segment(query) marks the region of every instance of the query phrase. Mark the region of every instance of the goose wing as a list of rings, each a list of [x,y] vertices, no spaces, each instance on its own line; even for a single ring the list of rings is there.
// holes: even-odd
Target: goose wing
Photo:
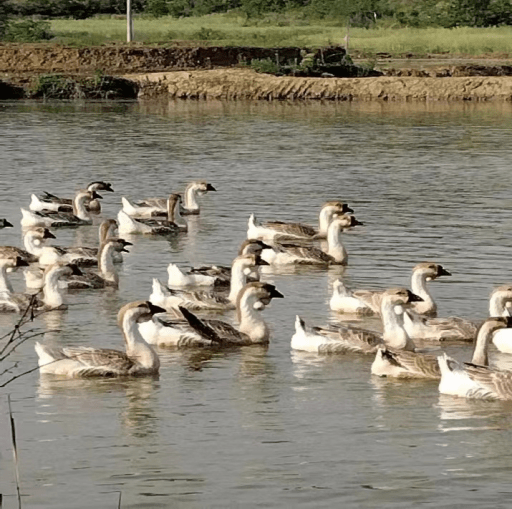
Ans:
[[[265,227],[272,229],[278,232],[284,236],[288,236],[309,238],[314,236],[318,233],[315,228],[305,224],[301,223],[291,223],[279,221],[271,221],[263,223]]]
[[[97,265],[98,261],[97,262],[98,249],[91,247],[71,247],[67,248],[63,248],[66,254],[66,258],[70,260],[74,263],[78,265]]]
[[[47,201],[47,202],[63,204],[72,205],[72,199],[62,198],[52,194],[45,191],[43,191],[43,195],[39,197],[42,201]]]
[[[352,292],[352,296],[360,300],[370,308],[375,314],[380,314],[380,309],[384,292],[385,291],[371,290],[357,290]]]
[[[296,243],[279,243],[277,246],[277,250],[281,252],[285,252],[296,259],[295,263],[300,264],[302,263],[307,264],[315,263],[322,264],[328,264],[333,262],[335,260],[330,256],[317,247],[304,245]]]
[[[485,366],[481,366],[470,363],[464,363],[465,371],[470,378],[488,391],[487,396],[499,399],[508,400],[512,400],[512,372],[495,370]]]
[[[330,326],[326,327],[313,327],[313,332],[327,337],[337,342],[331,345],[327,345],[321,348],[327,348],[329,352],[334,353],[338,350],[349,351],[355,351],[367,353],[375,353],[378,347],[383,344],[382,334],[371,330],[341,326]]]
[[[179,308],[185,318],[193,329],[204,338],[215,344],[227,346],[225,345],[241,346],[251,344],[247,336],[236,329],[231,325],[225,322],[218,320],[201,320],[195,315],[186,309],[180,306]]]
[[[167,199],[165,198],[160,198],[154,197],[156,198],[148,198],[138,201],[134,202],[134,205],[138,207],[154,207],[162,209],[165,213],[167,210]]]
[[[135,221],[143,224],[148,226],[152,229],[153,233],[161,234],[170,233],[174,233],[179,231],[179,227],[176,223],[170,222],[166,220],[162,220],[146,218],[131,218]]]
[[[28,263],[34,263],[38,261],[38,258],[27,251],[23,249],[17,247],[11,246],[0,246],[0,258],[3,258],[19,256],[22,259]]]
[[[403,375],[405,377],[409,376],[415,378],[424,378],[439,379],[441,376],[439,365],[436,356],[427,354],[404,351],[392,350],[386,347],[382,352],[387,361],[391,364],[403,369],[408,373]]]
[[[432,318],[426,319],[426,325],[436,330],[436,336],[439,336],[439,340],[474,340],[478,330],[478,325],[474,322],[457,317],[449,317],[447,318]]]
[[[111,349],[97,349],[90,347],[69,347],[61,349],[65,358],[76,361],[82,365],[75,373],[79,376],[118,376],[127,375],[129,371],[135,364],[124,352]]]
[[[176,297],[180,298],[182,301],[182,306],[192,310],[213,309],[220,309],[222,310],[231,307],[233,307],[231,302],[225,297],[216,293],[195,291],[188,291],[172,289],[168,289],[169,292]]]

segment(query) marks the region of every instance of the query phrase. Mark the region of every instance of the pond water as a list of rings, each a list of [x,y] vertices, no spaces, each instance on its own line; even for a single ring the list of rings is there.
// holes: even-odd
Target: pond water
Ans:
[[[111,380],[71,380],[40,376],[37,371],[14,381],[0,392],[0,488],[6,509],[17,507],[6,396],[9,392],[16,422],[22,497],[25,507],[74,509],[118,506],[125,508],[275,507],[508,507],[510,492],[512,405],[502,403],[472,402],[438,395],[437,383],[381,380],[370,376],[371,356],[322,356],[291,353],[290,344],[296,313],[312,325],[336,319],[328,310],[332,282],[340,276],[350,288],[381,288],[409,284],[411,268],[420,261],[434,260],[454,274],[430,284],[442,316],[455,315],[478,320],[487,316],[489,295],[494,286],[510,282],[510,229],[512,222],[512,105],[460,104],[212,103],[200,102],[80,104],[0,103],[0,217],[8,218],[16,228],[0,230],[1,244],[21,245],[20,206],[28,206],[30,193],[45,190],[64,196],[94,180],[112,181],[116,194],[105,193],[103,217],[116,217],[122,195],[139,198],[181,190],[191,179],[207,179],[218,190],[202,198],[202,215],[190,219],[188,234],[175,239],[136,238],[121,270],[119,290],[74,292],[68,295],[69,311],[44,314],[29,327],[49,331],[44,340],[55,345],[88,345],[113,348],[123,347],[115,316],[123,303],[149,297],[153,276],[166,281],[166,267],[171,260],[183,267],[209,262],[229,264],[245,234],[250,212],[262,219],[300,220],[315,225],[320,204],[331,198],[348,201],[365,225],[344,236],[350,262],[348,268],[264,270],[264,280],[273,282],[286,297],[275,302],[263,313],[272,330],[270,347],[224,352],[159,350],[162,364],[159,379]],[[96,229],[92,226],[57,232],[59,244],[95,244]],[[37,365],[32,340],[10,357],[22,372]],[[470,359],[472,345],[448,345],[447,352],[460,359]],[[493,349],[490,361],[512,368],[512,361]],[[0,334],[16,322],[11,315],[0,317]],[[11,276],[18,291],[25,289],[21,272]],[[361,326],[378,328],[376,320],[363,320]]]

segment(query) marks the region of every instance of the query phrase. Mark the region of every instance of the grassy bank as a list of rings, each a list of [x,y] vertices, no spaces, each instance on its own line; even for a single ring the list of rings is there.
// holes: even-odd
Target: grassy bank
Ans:
[[[220,45],[231,46],[260,46],[264,47],[287,46],[316,47],[342,43],[348,29],[341,22],[313,21],[309,23],[298,18],[282,16],[255,21],[233,14],[220,14],[201,17],[176,19],[171,17],[153,18],[136,17],[134,23],[135,41],[145,43]],[[512,55],[512,27],[443,29],[439,28],[416,29],[412,28],[378,27],[372,29],[350,28],[350,50],[367,56],[382,52],[398,55],[413,53],[419,56],[430,53],[445,53],[467,55]],[[51,26],[57,42],[81,45],[94,45],[109,42],[123,42],[126,37],[126,20],[108,18],[78,20],[51,20]]]

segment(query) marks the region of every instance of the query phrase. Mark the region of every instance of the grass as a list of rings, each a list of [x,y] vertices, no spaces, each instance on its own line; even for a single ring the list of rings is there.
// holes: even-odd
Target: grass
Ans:
[[[342,21],[308,21],[294,16],[269,17],[254,21],[248,20],[245,16],[234,14],[217,14],[200,17],[175,19],[170,17],[155,18],[136,17],[134,21],[135,42],[149,44],[188,45],[253,46],[271,47],[284,46],[317,47],[343,43],[346,27]],[[419,56],[431,53],[445,53],[478,56],[491,54],[512,55],[512,27],[480,28],[457,28],[453,29],[431,28],[424,29],[378,26],[372,29],[350,28],[350,51],[366,56],[371,56],[382,51],[396,56],[411,53]],[[126,20],[107,17],[99,17],[85,20],[51,20],[51,26],[56,42],[83,46],[126,41]]]

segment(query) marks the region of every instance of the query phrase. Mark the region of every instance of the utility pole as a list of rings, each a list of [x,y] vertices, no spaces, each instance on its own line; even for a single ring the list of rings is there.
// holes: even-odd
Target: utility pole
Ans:
[[[127,0],[127,42],[132,42],[133,38],[133,28],[132,15],[131,0]]]

